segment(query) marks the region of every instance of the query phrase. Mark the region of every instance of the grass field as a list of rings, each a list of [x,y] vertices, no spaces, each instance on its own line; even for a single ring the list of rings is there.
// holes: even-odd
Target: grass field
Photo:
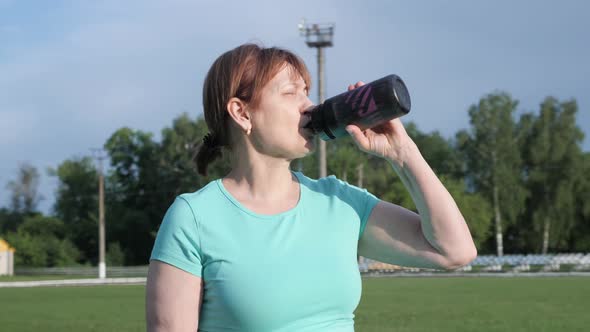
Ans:
[[[365,278],[363,282],[363,296],[356,314],[356,331],[536,331],[588,331],[590,327],[590,278],[564,278]],[[13,332],[46,331],[144,331],[144,286],[98,286],[87,287],[0,288],[0,330]]]

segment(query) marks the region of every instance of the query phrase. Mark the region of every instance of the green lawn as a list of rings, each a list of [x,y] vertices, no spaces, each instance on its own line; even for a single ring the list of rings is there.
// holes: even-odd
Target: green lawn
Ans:
[[[586,331],[590,325],[590,278],[562,278],[364,278],[363,296],[356,314],[356,331],[570,331]],[[0,288],[0,330],[16,332],[33,331],[144,331],[144,286],[98,286],[87,287]]]
[[[357,312],[356,323],[357,331],[487,331],[590,331],[590,278],[583,277],[575,278],[521,278],[387,278],[365,279],[362,299]]]

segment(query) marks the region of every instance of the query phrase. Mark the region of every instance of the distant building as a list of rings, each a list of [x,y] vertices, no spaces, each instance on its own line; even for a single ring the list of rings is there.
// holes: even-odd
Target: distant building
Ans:
[[[7,275],[12,276],[14,273],[14,255],[15,249],[10,246],[6,241],[0,238],[0,275]]]

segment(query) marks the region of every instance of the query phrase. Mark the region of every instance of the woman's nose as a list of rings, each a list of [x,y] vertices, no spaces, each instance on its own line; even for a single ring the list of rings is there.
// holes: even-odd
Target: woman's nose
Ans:
[[[302,110],[304,113],[308,112],[313,105],[314,105],[312,101],[306,95],[304,102],[304,106],[303,104]]]

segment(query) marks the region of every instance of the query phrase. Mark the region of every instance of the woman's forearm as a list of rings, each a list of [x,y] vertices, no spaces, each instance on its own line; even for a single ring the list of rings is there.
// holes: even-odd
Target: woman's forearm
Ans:
[[[422,232],[427,241],[437,250],[456,266],[463,266],[476,257],[476,250],[468,227],[455,201],[424,159],[415,143],[409,140],[398,153],[395,158],[388,158],[388,160],[408,190],[417,208],[421,221]]]

